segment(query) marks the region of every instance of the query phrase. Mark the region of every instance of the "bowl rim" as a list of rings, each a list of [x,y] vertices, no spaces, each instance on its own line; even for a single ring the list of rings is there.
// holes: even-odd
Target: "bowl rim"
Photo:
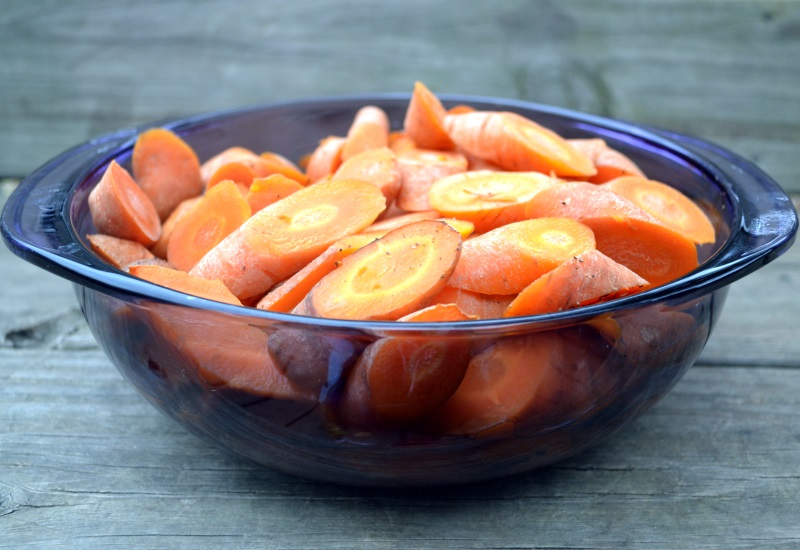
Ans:
[[[465,332],[506,332],[510,329],[547,329],[580,322],[607,313],[676,300],[688,300],[726,286],[778,257],[793,244],[798,226],[798,219],[790,198],[778,184],[751,162],[704,139],[655,127],[528,101],[484,96],[439,94],[444,104],[468,103],[497,106],[497,110],[519,110],[570,119],[592,134],[599,128],[631,137],[678,156],[701,171],[708,180],[719,186],[731,202],[733,224],[731,234],[718,250],[696,269],[682,277],[638,294],[579,308],[538,315],[448,323],[326,319],[260,310],[256,308],[231,305],[189,295],[139,279],[106,263],[90,250],[79,235],[72,216],[72,205],[80,186],[103,166],[132,148],[138,135],[146,129],[158,126],[168,128],[180,134],[201,126],[252,113],[326,105],[339,108],[410,101],[410,93],[379,94],[323,96],[257,104],[153,122],[108,133],[89,140],[58,155],[24,178],[8,199],[0,219],[0,231],[7,246],[20,257],[72,282],[129,299],[130,296],[185,307],[203,309],[251,319],[255,322],[278,322],[309,328],[364,331],[396,334],[413,333],[461,334]],[[54,173],[70,169],[70,178],[55,178]]]

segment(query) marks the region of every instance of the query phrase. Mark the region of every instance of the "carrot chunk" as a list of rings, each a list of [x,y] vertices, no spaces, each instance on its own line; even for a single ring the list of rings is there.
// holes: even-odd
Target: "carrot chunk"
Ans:
[[[320,281],[303,301],[304,309],[314,316],[343,319],[395,320],[425,306],[445,285],[455,266],[461,250],[461,235],[443,221],[423,220],[391,231],[381,238],[365,246],[342,261],[339,267]]]
[[[282,174],[277,173],[263,178],[256,178],[252,181],[245,198],[253,213],[257,212],[285,197],[303,188],[303,186],[295,180]]]
[[[108,235],[98,234],[91,234],[86,236],[93,249],[103,260],[116,267],[125,270],[130,265],[141,260],[154,258],[153,253],[140,243],[126,239],[122,239]]]
[[[175,225],[167,247],[167,260],[179,269],[189,271],[204,255],[249,218],[252,210],[233,181],[228,180],[212,187],[203,196]]]
[[[471,113],[444,116],[444,125],[455,144],[469,153],[493,163],[506,170],[515,171],[535,171],[562,176],[577,176],[582,177],[594,175],[596,171],[591,160],[578,151],[563,138],[554,132],[518,114],[509,112],[476,111]]]
[[[375,185],[359,180],[333,180],[308,186],[259,211],[207,253],[189,272],[203,278],[220,279],[242,300],[259,297],[278,282],[294,274],[338,239],[362,231],[385,209],[385,199]]]
[[[442,291],[433,298],[431,304],[455,304],[464,314],[481,319],[489,319],[502,317],[507,308],[514,299],[516,295],[493,295],[480,293],[458,288],[451,286],[445,286]]]
[[[608,146],[603,139],[593,138],[595,139],[567,139],[568,143],[591,160],[597,172],[595,175],[587,177],[586,181],[599,184],[618,177],[630,175],[643,176],[641,169],[629,158],[620,152]]]
[[[416,82],[411,99],[408,106],[404,120],[404,129],[407,135],[413,140],[417,147],[440,150],[452,149],[454,144],[444,126],[445,109],[438,98],[421,82]]]
[[[520,292],[504,313],[504,317],[531,315],[560,311],[570,309],[620,297],[636,292],[647,284],[646,280],[627,268],[615,262],[597,250],[591,250],[566,261],[551,271],[541,276]]]
[[[306,168],[306,174],[310,182],[315,182],[333,174],[341,164],[342,161],[341,154],[346,138],[338,136],[330,136],[322,140],[310,156]]]
[[[346,140],[341,151],[342,161],[346,161],[352,157],[369,150],[388,147],[390,125],[388,117],[381,108],[373,106],[364,106],[357,112],[347,133]]]
[[[185,200],[178,204],[169,215],[162,223],[162,230],[159,238],[154,245],[150,246],[150,251],[157,257],[165,260],[167,257],[167,246],[173,230],[177,221],[185,215],[191,208],[195,204],[203,197],[197,196]]]
[[[715,239],[715,230],[709,219],[697,204],[677,189],[664,183],[642,177],[630,176],[614,179],[602,185],[631,201],[665,225],[676,231],[697,244],[713,243]]]
[[[429,199],[431,207],[446,216],[463,219],[474,223],[477,233],[483,233],[507,224],[527,219],[526,205],[540,192],[556,184],[556,180],[536,172],[517,173],[485,171],[471,171],[441,178],[432,185],[429,191]]]
[[[132,173],[134,179],[152,201],[161,220],[165,219],[169,214],[181,201],[202,194],[203,186],[200,174],[200,165],[196,153],[186,142],[172,131],[162,128],[154,128],[146,131],[137,138],[132,154]]]
[[[431,209],[428,192],[433,183],[446,176],[465,172],[468,167],[468,161],[464,156],[456,152],[414,148],[405,150],[397,155],[398,165],[401,176],[401,185],[395,202],[399,208],[409,211],[423,211]]]
[[[136,241],[148,247],[156,242],[161,232],[161,224],[158,212],[147,194],[138,186],[129,173],[115,161],[111,161],[101,179],[89,195],[88,204],[93,223],[98,232],[115,237]]]
[[[130,274],[168,288],[196,296],[235,305],[242,305],[240,301],[229,291],[221,281],[204,279],[192,276],[183,271],[158,265],[139,265],[130,267]]]
[[[370,182],[380,189],[386,200],[387,207],[392,205],[401,186],[401,177],[396,156],[391,150],[385,147],[367,150],[352,156],[343,162],[333,175],[331,179],[358,179]]]
[[[517,294],[542,275],[552,270],[569,259],[595,248],[595,238],[590,228],[575,220],[568,218],[539,218],[509,224],[464,241],[460,259],[447,285],[486,294]]]

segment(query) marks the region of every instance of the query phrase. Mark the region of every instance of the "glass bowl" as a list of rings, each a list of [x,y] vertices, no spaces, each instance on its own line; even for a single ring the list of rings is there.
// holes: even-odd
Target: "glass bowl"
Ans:
[[[143,128],[126,129],[99,137],[60,155],[28,176],[11,195],[2,214],[2,234],[8,246],[20,257],[73,282],[80,307],[96,339],[125,378],[155,407],[207,441],[284,472],[328,482],[372,486],[405,486],[462,483],[505,476],[549,464],[588,448],[647,410],[668,392],[698,357],[718,319],[730,284],[779,256],[793,243],[798,219],[786,192],[755,166],[726,150],[692,137],[552,107],[512,100],[442,95],[445,106],[467,103],[479,109],[516,111],[569,138],[599,137],[631,158],[652,178],[671,184],[696,200],[714,223],[718,241],[699,248],[700,267],[680,279],[627,298],[568,311],[536,316],[451,323],[407,323],[328,320],[273,313],[200,299],[145,282],[107,265],[91,250],[85,235],[94,231],[87,203],[88,194],[112,159],[129,168],[133,143]],[[493,418],[469,407],[436,409],[413,421],[351,425],[340,416],[343,389],[354,364],[367,347],[386,338],[404,343],[398,349],[419,350],[432,343],[458,352],[447,360],[462,361],[484,357],[485,368],[514,372],[501,402],[508,414]],[[357,109],[370,103],[385,109],[394,127],[400,129],[410,96],[393,94],[312,99],[253,107],[159,123],[183,136],[203,161],[226,147],[237,145],[299,159],[327,135],[344,135]],[[269,343],[281,342],[289,365],[314,374],[314,381],[299,386],[276,379]],[[212,364],[233,373],[247,371],[251,380],[243,385],[236,375],[221,379],[206,368]],[[500,347],[514,352],[490,354]]]

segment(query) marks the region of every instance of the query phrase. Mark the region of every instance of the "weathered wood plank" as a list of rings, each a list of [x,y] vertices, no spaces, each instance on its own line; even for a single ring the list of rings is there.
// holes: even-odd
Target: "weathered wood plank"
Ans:
[[[0,18],[0,116],[5,130],[0,134],[0,175],[21,176],[62,150],[102,132],[159,119],[267,101],[320,95],[411,90],[414,79],[424,80],[433,90],[528,99],[651,124],[700,135],[718,142],[755,161],[787,188],[800,192],[800,18],[800,3],[795,0],[675,0],[643,3],[632,0],[602,2],[501,0],[465,5],[457,0],[388,2],[340,1],[335,9],[323,0],[288,2],[245,0],[232,4],[207,1],[172,0],[109,5],[100,1],[13,0],[5,3]]]

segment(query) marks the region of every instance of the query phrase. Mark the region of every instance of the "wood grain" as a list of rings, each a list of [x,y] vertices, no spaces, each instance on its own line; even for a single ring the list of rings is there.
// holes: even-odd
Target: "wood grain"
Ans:
[[[592,112],[695,134],[719,143],[752,160],[791,191],[800,191],[800,29],[800,2],[793,0],[672,0],[661,2],[614,0],[605,2],[500,0],[465,4],[456,0],[387,2],[359,0],[290,2],[243,0],[231,4],[202,0],[145,1],[109,4],[101,1],[10,0],[0,14],[0,121],[0,176],[22,176],[66,148],[106,131],[151,121],[256,103],[322,95],[412,90],[413,80],[422,80],[434,91],[519,98]]]

